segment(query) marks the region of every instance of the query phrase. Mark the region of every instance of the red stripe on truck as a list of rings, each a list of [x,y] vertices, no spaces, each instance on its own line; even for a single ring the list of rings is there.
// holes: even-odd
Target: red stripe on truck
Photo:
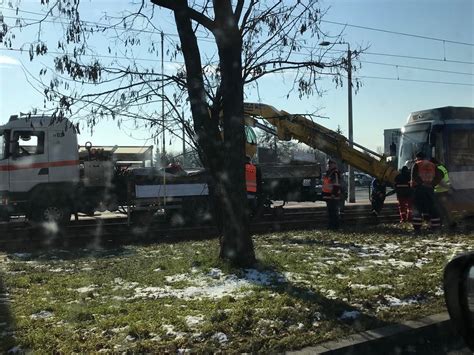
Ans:
[[[63,161],[47,162],[27,164],[18,164],[4,165],[0,165],[0,171],[9,171],[29,169],[35,169],[55,167],[59,167],[79,165],[79,160],[65,160]]]

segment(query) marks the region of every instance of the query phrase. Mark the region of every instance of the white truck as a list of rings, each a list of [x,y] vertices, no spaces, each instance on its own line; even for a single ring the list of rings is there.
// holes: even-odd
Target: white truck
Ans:
[[[88,161],[80,162],[79,157],[76,129],[69,120],[44,116],[11,116],[7,124],[0,126],[0,215],[4,220],[15,214],[22,214],[35,221],[54,220],[65,222],[70,220],[71,213],[82,212],[89,213],[98,208],[117,209],[116,201],[109,199],[107,187],[112,177],[112,166],[110,161],[100,161],[90,155]]]
[[[181,219],[195,222],[202,217],[207,220],[211,208],[208,196],[208,175],[204,169],[189,171],[173,168],[161,169],[146,167],[128,169],[114,162],[111,153],[94,147],[86,142],[87,153],[79,149],[77,138],[78,132],[68,119],[43,116],[11,116],[8,122],[0,128],[0,219],[7,220],[12,216],[23,215],[33,221],[56,221],[63,224],[69,221],[72,214],[83,213],[91,216],[97,210],[122,211],[138,217],[145,212],[164,211],[168,218],[179,214]],[[261,189],[266,201],[270,199],[304,201],[317,199],[316,180],[320,178],[320,168],[318,164],[298,165],[276,165],[262,166],[262,178],[266,185]],[[248,198],[253,200],[255,196],[251,193]]]

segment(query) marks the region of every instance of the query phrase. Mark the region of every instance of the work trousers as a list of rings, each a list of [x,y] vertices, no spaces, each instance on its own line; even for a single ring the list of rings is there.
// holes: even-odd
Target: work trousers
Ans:
[[[328,221],[328,228],[331,229],[338,229],[339,227],[339,207],[340,203],[339,199],[329,199],[327,200],[326,201],[327,205]]]
[[[382,209],[384,205],[385,197],[377,196],[372,196],[371,202],[372,208],[372,213],[376,216],[378,216]]]
[[[397,198],[398,202],[398,206],[400,218],[400,222],[410,222],[412,219],[413,202],[413,198],[411,197],[399,197]]]
[[[436,205],[434,193],[434,189],[430,187],[424,186],[417,186],[414,190],[414,205],[412,221],[413,226],[416,231],[421,229],[422,223],[424,219],[428,220],[431,228],[435,229],[441,227],[441,222]]]

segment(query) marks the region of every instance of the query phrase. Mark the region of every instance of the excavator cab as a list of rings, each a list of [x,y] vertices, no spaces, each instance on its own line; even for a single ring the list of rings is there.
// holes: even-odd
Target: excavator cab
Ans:
[[[247,125],[245,126],[246,144],[245,148],[246,154],[246,156],[252,158],[256,155],[257,147],[257,137],[255,132],[252,127],[251,127]]]

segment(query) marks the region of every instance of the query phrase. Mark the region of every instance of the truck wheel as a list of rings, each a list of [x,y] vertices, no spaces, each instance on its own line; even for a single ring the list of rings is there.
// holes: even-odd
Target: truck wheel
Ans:
[[[60,225],[64,225],[70,222],[71,214],[71,208],[62,203],[55,202],[51,202],[43,205],[34,206],[31,214],[33,221],[41,223],[42,222],[54,222]]]

